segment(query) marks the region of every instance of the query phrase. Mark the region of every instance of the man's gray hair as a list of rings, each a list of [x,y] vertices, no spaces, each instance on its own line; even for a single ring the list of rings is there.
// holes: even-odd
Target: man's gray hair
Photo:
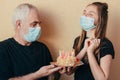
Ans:
[[[36,7],[31,4],[25,3],[23,4],[21,4],[17,7],[16,8],[13,14],[13,19],[12,17],[13,20],[12,21],[15,28],[16,26],[16,22],[17,20],[21,20],[23,23],[24,21],[28,15],[30,10],[33,9],[37,10],[38,11]]]

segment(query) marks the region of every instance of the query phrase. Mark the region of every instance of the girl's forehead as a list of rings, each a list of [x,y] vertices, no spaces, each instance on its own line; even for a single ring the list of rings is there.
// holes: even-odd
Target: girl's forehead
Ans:
[[[98,13],[97,6],[93,5],[91,5],[87,6],[84,10],[84,12],[89,12]]]

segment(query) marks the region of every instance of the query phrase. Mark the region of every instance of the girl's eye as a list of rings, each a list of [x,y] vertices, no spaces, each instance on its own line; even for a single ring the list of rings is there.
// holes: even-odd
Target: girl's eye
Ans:
[[[87,16],[92,17],[93,17],[93,14],[90,14]]]
[[[87,13],[83,12],[83,16],[84,15]]]

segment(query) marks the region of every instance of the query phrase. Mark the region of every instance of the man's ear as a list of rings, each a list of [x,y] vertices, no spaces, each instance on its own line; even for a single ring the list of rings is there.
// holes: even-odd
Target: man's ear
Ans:
[[[16,28],[20,29],[18,28],[20,28],[22,24],[21,20],[17,20],[16,23]]]

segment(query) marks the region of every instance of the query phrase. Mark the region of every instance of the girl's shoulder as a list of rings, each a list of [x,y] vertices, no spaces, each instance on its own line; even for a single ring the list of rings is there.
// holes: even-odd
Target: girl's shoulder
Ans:
[[[101,57],[105,57],[104,56],[109,54],[113,56],[111,57],[114,58],[115,52],[114,53],[114,48],[112,42],[107,38],[103,38],[105,39],[102,39],[101,43],[102,41],[102,43],[100,51],[101,53]]]
[[[101,40],[103,46],[108,46],[106,45],[113,46],[112,42],[107,38],[106,37]]]

